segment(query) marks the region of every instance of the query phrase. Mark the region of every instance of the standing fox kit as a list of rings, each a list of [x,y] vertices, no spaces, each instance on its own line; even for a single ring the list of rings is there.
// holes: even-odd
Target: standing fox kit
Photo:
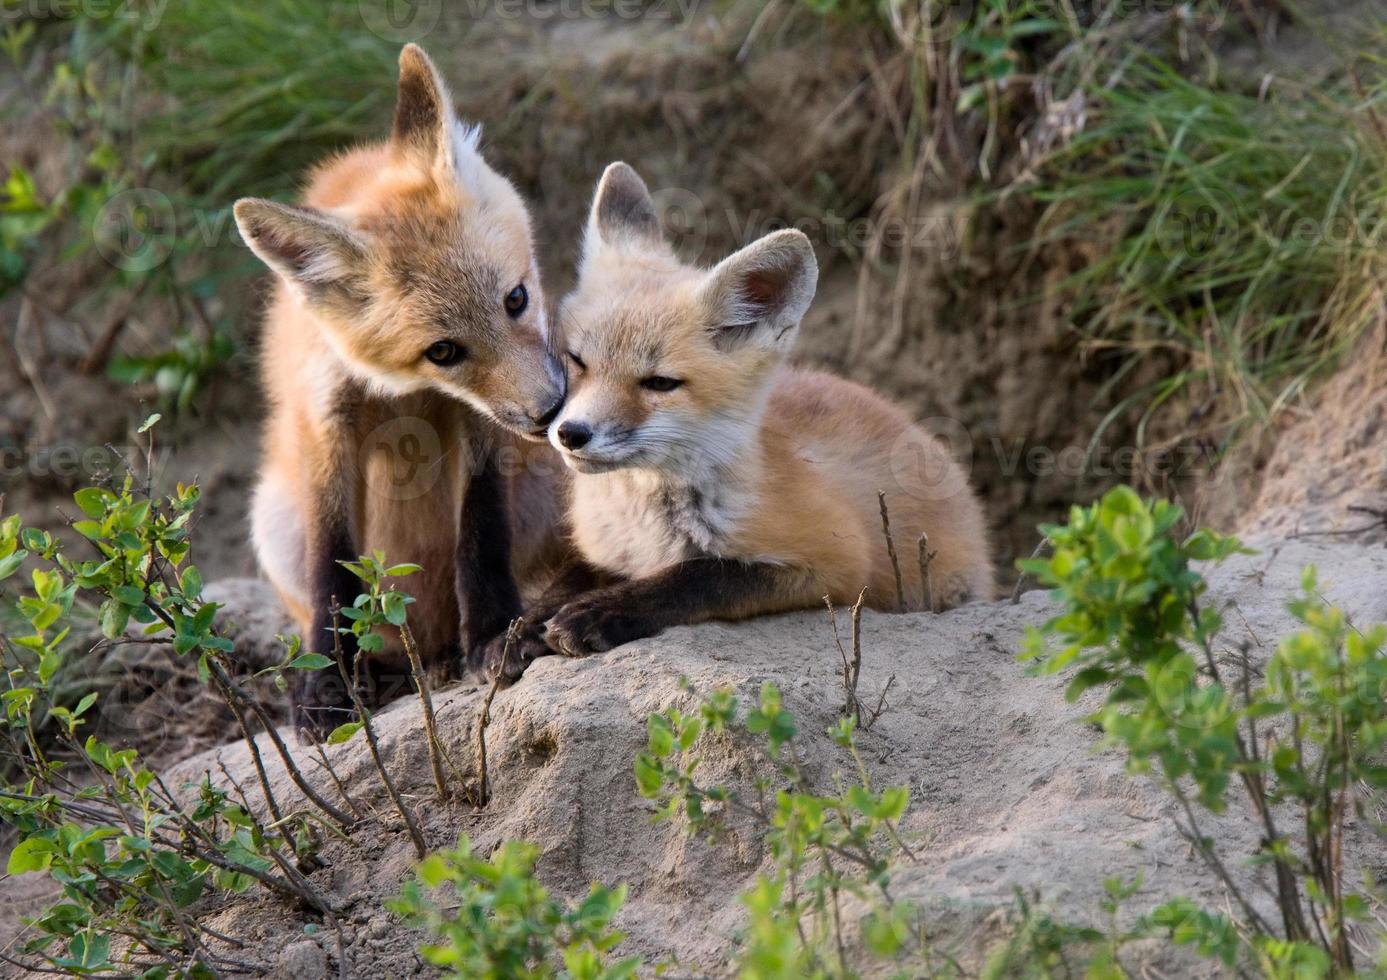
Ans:
[[[990,595],[994,587],[983,512],[964,475],[939,442],[916,426],[904,411],[863,387],[824,373],[792,369],[784,363],[815,290],[818,267],[808,238],[794,229],[771,233],[706,271],[682,264],[662,237],[652,200],[638,174],[620,162],[605,171],[592,206],[576,290],[563,301],[560,314],[569,363],[568,397],[550,431],[551,440],[574,472],[569,516],[575,545],[589,565],[619,582],[561,605],[552,600],[534,611],[523,659],[538,655],[538,642],[571,656],[601,651],[678,623],[730,619],[819,605],[827,594],[835,603],[852,603],[864,585],[872,607],[895,608],[897,585],[880,524],[878,490],[886,492],[895,539],[913,544],[922,532],[929,535],[934,604],[938,609]],[[904,562],[904,596],[910,609],[924,608],[918,563]]]
[[[497,455],[528,439],[538,450],[564,395],[564,373],[551,352],[527,210],[514,188],[481,159],[476,129],[459,126],[441,78],[423,51],[411,44],[403,50],[392,136],[387,143],[360,147],[327,162],[314,171],[301,208],[255,199],[238,200],[234,212],[243,239],[279,277],[265,323],[261,374],[271,404],[252,516],[253,541],[261,567],[301,625],[307,649],[331,649],[329,601],[351,605],[362,585],[338,563],[379,548],[389,560],[417,562],[424,570],[404,583],[416,601],[409,620],[423,656],[435,659],[474,649],[504,629],[520,610],[513,570],[535,556],[540,543],[517,537],[513,555],[507,510],[545,500],[520,481],[541,479],[530,466],[513,480],[498,470]],[[310,673],[295,695],[301,719],[320,732],[338,723],[348,703],[335,670]],[[538,535],[553,524],[541,503],[514,523]]]

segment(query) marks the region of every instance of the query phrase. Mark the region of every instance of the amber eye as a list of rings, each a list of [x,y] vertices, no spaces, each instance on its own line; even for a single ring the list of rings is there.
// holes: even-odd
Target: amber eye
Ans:
[[[586,370],[586,365],[582,358],[574,352],[569,351],[568,356],[571,360],[580,370]]]
[[[683,385],[683,380],[662,376],[653,376],[641,380],[640,385],[647,390],[664,393],[672,391]]]
[[[504,300],[504,306],[507,313],[511,318],[517,318],[524,312],[528,305],[529,298],[526,288],[523,283],[518,285],[508,293]]]
[[[441,366],[449,366],[459,363],[466,358],[466,349],[450,341],[438,341],[431,345],[425,352],[424,357],[434,364]]]

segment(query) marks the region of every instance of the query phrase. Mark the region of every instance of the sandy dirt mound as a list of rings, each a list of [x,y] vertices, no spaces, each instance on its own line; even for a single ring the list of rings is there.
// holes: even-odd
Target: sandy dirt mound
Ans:
[[[1173,827],[1170,804],[1145,781],[1127,777],[1116,754],[1095,752],[1095,734],[1082,720],[1086,707],[1064,702],[1062,680],[1029,678],[1014,658],[1025,627],[1048,616],[1047,598],[1034,592],[1017,604],[976,604],[941,615],[865,616],[862,691],[872,697],[895,674],[887,712],[861,742],[877,785],[908,783],[913,801],[905,826],[920,860],[898,869],[895,891],[920,901],[967,959],[977,955],[1018,886],[1038,889],[1074,919],[1096,916],[1105,876],[1144,874],[1144,885],[1130,907],[1138,913],[1177,893],[1220,907],[1225,903]],[[646,714],[675,704],[690,706],[681,676],[703,693],[728,684],[750,697],[765,680],[778,683],[801,726],[800,747],[810,773],[827,788],[846,763],[823,733],[842,705],[838,660],[825,615],[809,612],[737,624],[680,628],[590,660],[541,660],[517,686],[496,696],[490,733],[494,798],[484,811],[434,800],[417,703],[406,698],[377,716],[386,764],[416,810],[430,846],[447,846],[465,832],[485,851],[507,837],[540,844],[542,880],[560,893],[579,895],[594,881],[629,883],[630,897],[619,924],[629,933],[628,948],[655,957],[677,955],[685,965],[716,975],[741,916],[736,894],[751,882],[765,856],[758,839],[734,833],[716,846],[689,839],[678,826],[651,824],[649,805],[636,794],[630,764],[645,742]],[[350,792],[370,815],[351,843],[330,841],[312,881],[341,908],[352,975],[407,975],[422,969],[412,950],[418,939],[381,909],[412,865],[411,848],[383,794],[359,737],[327,751]],[[1328,599],[1345,607],[1359,624],[1387,620],[1387,554],[1357,545],[1306,541],[1268,545],[1212,573],[1216,597],[1239,607],[1226,642],[1250,640],[1265,652],[1292,626],[1282,602],[1296,591],[1302,566],[1318,563]],[[266,895],[252,895],[207,913],[209,925],[241,937],[277,975],[307,976],[333,966],[334,942],[301,911]],[[481,691],[457,686],[438,695],[438,721],[449,754],[469,766]],[[702,778],[749,788],[758,760],[729,741],[705,755]],[[180,774],[193,780],[223,764],[247,788],[255,784],[245,744],[235,743],[187,759]],[[1231,817],[1207,823],[1229,854],[1248,854],[1257,840],[1253,825]],[[301,799],[272,763],[275,788],[282,802]],[[304,763],[321,791],[333,792],[318,766]],[[1381,877],[1387,866],[1379,847],[1367,864]],[[235,590],[243,601],[257,597],[254,585]]]
[[[1246,534],[1340,538],[1379,543],[1387,542],[1387,373],[1387,325],[1380,324],[1360,341],[1341,370],[1312,394],[1307,404],[1283,427],[1258,474],[1258,488],[1245,514],[1226,517],[1227,523]]]

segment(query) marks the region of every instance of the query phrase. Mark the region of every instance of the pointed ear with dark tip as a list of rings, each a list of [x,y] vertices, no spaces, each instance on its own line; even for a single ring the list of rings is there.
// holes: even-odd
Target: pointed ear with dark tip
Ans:
[[[658,242],[663,241],[659,220],[654,202],[645,183],[635,170],[623,162],[615,162],[607,166],[598,184],[590,213],[588,234],[611,245],[624,238]]]
[[[365,244],[352,230],[339,221],[316,210],[291,206],[261,199],[247,198],[235,202],[234,215],[241,235],[248,247],[272,269],[309,299],[319,299],[331,290],[348,291],[361,275],[366,255]]]
[[[723,260],[709,272],[700,290],[718,346],[725,350],[750,343],[787,347],[815,294],[818,270],[816,258],[808,238],[801,231],[790,229],[771,233]]]
[[[452,163],[452,133],[455,118],[450,96],[439,72],[422,48],[412,42],[401,50],[398,92],[391,140],[392,146],[422,154],[424,158],[450,167]]]

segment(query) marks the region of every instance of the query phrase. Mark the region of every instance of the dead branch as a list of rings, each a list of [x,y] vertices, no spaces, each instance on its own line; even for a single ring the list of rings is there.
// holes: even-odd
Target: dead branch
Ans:
[[[864,731],[869,730],[889,707],[886,700],[888,694],[896,679],[896,674],[891,674],[888,679],[880,694],[877,705],[870,713],[861,726]]]
[[[425,673],[415,640],[408,625],[402,625],[400,632],[423,711],[423,718],[427,741],[429,759],[439,801],[444,803],[449,797],[442,761],[444,754],[437,732],[433,705]]]
[[[885,491],[879,490],[878,495],[880,513],[886,544],[894,575],[897,597],[897,612],[905,612],[905,602],[903,582],[898,558],[891,530]]]
[[[1023,588],[1029,577],[1027,573],[1022,572],[1015,584],[1013,591],[1010,598],[1010,603],[1014,605],[1019,603]],[[1050,543],[1049,539],[1043,537],[1031,554],[1031,559],[1039,558],[1048,547]]]
[[[931,568],[932,562],[938,553],[930,550],[928,534],[922,532],[917,542],[917,556],[920,572],[925,608],[932,613],[937,612],[934,601]]]
[[[507,629],[501,662],[493,677],[480,709],[477,724],[477,780],[472,799],[472,804],[478,808],[483,808],[489,803],[490,793],[486,738],[486,730],[490,723],[490,709],[513,650],[514,644],[524,623],[523,619],[517,618],[511,622]]]
[[[861,613],[867,591],[864,586],[851,609],[852,632],[851,637],[851,658],[848,654],[842,642],[837,623],[835,610],[829,596],[824,597],[829,616],[831,629],[842,663],[842,681],[846,697],[845,703],[840,714],[853,716],[860,726],[863,722],[862,705],[857,692],[862,660],[860,633]]]

